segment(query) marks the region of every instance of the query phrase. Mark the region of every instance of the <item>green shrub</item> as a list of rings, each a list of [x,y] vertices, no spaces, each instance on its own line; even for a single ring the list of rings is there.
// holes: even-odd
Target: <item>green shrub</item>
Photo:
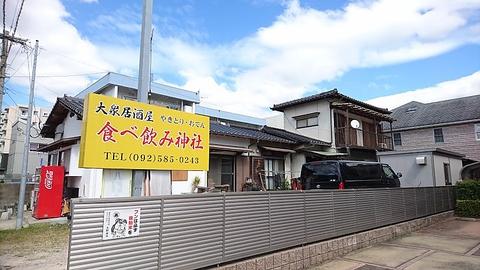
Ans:
[[[457,216],[467,217],[480,218],[480,200],[457,200],[457,204],[456,207],[455,212]]]
[[[480,181],[476,180],[464,180],[456,184],[456,191],[457,199],[460,200],[480,200]]]

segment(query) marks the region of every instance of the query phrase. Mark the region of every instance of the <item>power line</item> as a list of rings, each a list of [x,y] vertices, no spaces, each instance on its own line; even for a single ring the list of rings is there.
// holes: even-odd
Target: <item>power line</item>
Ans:
[[[61,56],[65,58],[76,62],[81,64],[95,68],[102,71],[103,72],[108,72],[110,71],[106,70],[103,68],[90,64],[77,59],[71,57],[63,54],[56,51],[52,51],[42,47],[40,47],[40,50],[46,51],[48,53],[57,54],[55,55]]]
[[[105,74],[105,72],[95,72],[91,73],[86,73],[72,74],[54,75],[36,75],[36,77],[42,77],[46,78],[53,77],[51,78],[60,77],[73,77],[88,76],[101,74]],[[11,75],[7,77],[30,77],[30,75]]]

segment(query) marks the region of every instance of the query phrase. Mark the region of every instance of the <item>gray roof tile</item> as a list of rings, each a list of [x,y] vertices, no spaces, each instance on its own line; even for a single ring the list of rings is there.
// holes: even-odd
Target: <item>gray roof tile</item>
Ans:
[[[395,120],[392,125],[393,129],[414,128],[414,127],[425,126],[471,120],[480,119],[480,95],[466,97],[429,103],[422,103],[414,101],[403,105],[393,110],[392,116]]]

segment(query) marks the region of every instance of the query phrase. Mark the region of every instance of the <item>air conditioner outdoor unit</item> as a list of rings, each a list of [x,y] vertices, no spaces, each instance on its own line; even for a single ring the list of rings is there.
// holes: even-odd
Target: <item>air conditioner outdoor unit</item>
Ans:
[[[420,156],[416,157],[416,164],[421,165],[426,165],[427,163],[427,157],[425,156]]]

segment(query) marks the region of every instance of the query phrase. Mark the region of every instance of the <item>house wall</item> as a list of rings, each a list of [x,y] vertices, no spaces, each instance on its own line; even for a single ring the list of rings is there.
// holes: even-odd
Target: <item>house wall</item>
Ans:
[[[63,125],[64,125],[62,138],[67,138],[76,137],[81,135],[82,125],[82,121],[77,119],[77,115],[70,116],[69,114],[64,121]]]
[[[470,124],[453,125],[440,127],[443,129],[444,143],[435,143],[433,132],[434,128],[427,128],[403,131],[397,133],[401,133],[402,145],[400,146],[395,145],[395,150],[406,150],[426,148],[441,148],[459,153],[465,154],[467,158],[480,161],[480,141],[475,140],[474,125],[476,123],[468,123]]]
[[[284,129],[284,115],[285,114],[281,113],[278,115],[274,115],[276,116],[269,117],[265,119],[266,121],[266,125],[272,127],[278,128],[280,129]]]
[[[400,179],[401,187],[417,187],[434,186],[433,165],[433,157],[431,153],[427,152],[427,153],[398,154],[396,155],[379,155],[379,161],[388,164],[393,169],[395,173],[402,173],[402,177]],[[426,165],[420,165],[416,164],[416,157],[421,157],[425,156],[427,159]]]
[[[300,177],[301,171],[301,169],[304,163],[306,163],[306,158],[305,154],[301,153],[296,153],[291,155],[291,172],[292,178],[296,178]]]
[[[317,101],[286,108],[284,112],[284,129],[288,131],[293,132],[309,137],[321,140],[327,142],[331,142],[331,125],[330,106],[328,101],[324,100],[319,100],[321,101]],[[296,119],[293,117],[309,114],[311,113],[319,113],[318,118],[318,126],[296,129]]]
[[[450,175],[452,183],[454,186],[456,182],[460,180],[460,172],[462,167],[462,163],[461,159],[437,155],[434,155],[435,174],[436,184],[438,186],[445,186],[446,182],[444,170],[444,165],[445,163],[450,165]]]

